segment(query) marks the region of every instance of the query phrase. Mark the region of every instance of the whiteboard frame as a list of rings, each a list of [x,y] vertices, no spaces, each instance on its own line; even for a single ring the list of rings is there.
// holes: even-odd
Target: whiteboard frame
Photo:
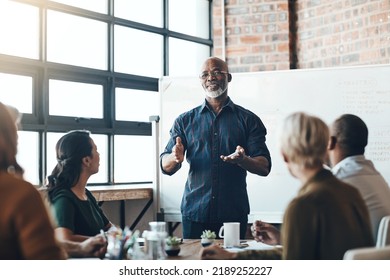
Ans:
[[[270,150],[273,167],[268,177],[262,177],[248,173],[248,193],[250,200],[251,212],[248,217],[249,222],[260,219],[273,223],[281,223],[285,208],[298,191],[301,184],[289,174],[287,168],[283,169],[284,164],[274,142],[278,140],[277,131],[283,118],[293,111],[302,111],[319,116],[329,124],[342,113],[351,113],[360,116],[366,123],[369,129],[369,142],[366,151],[366,157],[371,160],[389,183],[390,178],[390,169],[385,167],[381,160],[388,162],[390,147],[384,144],[385,140],[390,140],[390,65],[366,65],[362,66],[274,71],[239,73],[232,73],[233,78],[229,86],[229,95],[234,102],[256,113],[263,121],[268,131],[266,143]],[[164,150],[167,140],[167,135],[175,119],[179,114],[198,106],[204,101],[204,93],[198,77],[171,77],[167,76],[161,78],[159,83],[160,113],[161,120],[159,124],[160,136],[160,153]],[[165,221],[180,222],[181,218],[179,199],[181,200],[188,171],[186,160],[181,169],[172,176],[164,175],[159,171],[159,202],[164,211]],[[261,186],[257,189],[251,184],[272,184],[275,175],[287,178],[274,181],[280,184],[287,183],[292,185],[276,189],[281,195],[276,198],[282,201],[277,209],[256,207],[256,202],[265,202],[273,197],[269,188],[263,193],[271,197],[262,198]],[[375,142],[381,143],[381,147],[372,151],[370,143]],[[381,159],[381,149],[385,149],[384,154]],[[255,96],[257,91],[263,96]],[[175,185],[172,192],[170,185]],[[180,92],[175,94],[176,87]],[[171,98],[167,98],[168,94],[172,94]],[[365,101],[368,105],[364,109]]]

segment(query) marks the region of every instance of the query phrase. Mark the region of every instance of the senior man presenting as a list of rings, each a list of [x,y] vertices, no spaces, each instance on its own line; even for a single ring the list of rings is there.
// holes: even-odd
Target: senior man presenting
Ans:
[[[212,230],[217,232],[224,222],[240,222],[240,237],[245,238],[249,212],[250,212],[246,181],[247,171],[262,176],[267,176],[271,169],[271,159],[269,151],[266,145],[266,129],[259,117],[250,111],[234,103],[228,96],[228,84],[232,79],[225,61],[215,57],[210,57],[204,62],[199,78],[205,92],[205,100],[203,104],[177,117],[170,131],[170,138],[160,158],[161,169],[164,174],[172,175],[180,169],[185,156],[190,168],[184,191],[181,206],[183,233],[183,238],[194,239],[200,238],[203,230]]]

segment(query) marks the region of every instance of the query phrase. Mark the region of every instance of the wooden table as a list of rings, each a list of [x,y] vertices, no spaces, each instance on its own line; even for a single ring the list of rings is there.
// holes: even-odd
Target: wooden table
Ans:
[[[200,260],[200,254],[203,247],[201,244],[200,239],[185,239],[181,245],[180,246],[181,249],[178,256],[169,256],[168,255],[167,260]],[[215,244],[222,244],[224,240],[217,240],[216,239]]]
[[[139,214],[130,226],[130,229],[133,230],[151,205],[153,201],[153,191],[152,187],[146,187],[112,186],[96,186],[92,187],[88,187],[88,188],[101,206],[105,201],[120,201],[120,211],[119,215],[120,219],[120,225],[123,229],[126,225],[125,218],[125,200],[146,199],[148,200],[146,204]],[[45,187],[42,187],[38,189],[41,193],[43,197],[47,197],[47,191]]]
[[[141,188],[141,187],[106,186],[95,186],[93,187],[87,187],[95,197],[97,201],[116,201],[123,200],[144,199],[153,199],[153,189],[150,187]]]
[[[180,245],[180,249],[181,249],[178,256],[169,256],[168,255],[167,260],[199,260],[200,258],[200,252],[202,248],[202,246],[200,242],[200,239],[188,239],[183,241],[183,244]]]

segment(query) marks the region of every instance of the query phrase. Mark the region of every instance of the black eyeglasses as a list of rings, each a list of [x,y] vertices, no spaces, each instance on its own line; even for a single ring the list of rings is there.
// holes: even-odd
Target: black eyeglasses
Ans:
[[[220,77],[226,74],[229,74],[229,72],[217,70],[213,71],[200,73],[199,78],[204,80],[205,79],[209,77],[207,76]]]

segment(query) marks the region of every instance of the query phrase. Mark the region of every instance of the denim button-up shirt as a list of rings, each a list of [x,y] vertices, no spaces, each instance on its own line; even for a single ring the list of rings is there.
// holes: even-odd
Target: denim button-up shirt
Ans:
[[[160,157],[160,164],[163,155],[171,153],[177,137],[181,138],[186,154],[186,158],[190,168],[184,191],[181,206],[182,215],[188,219],[199,222],[212,222],[245,221],[250,210],[246,182],[247,171],[235,164],[225,162],[220,159],[220,155],[228,155],[234,152],[238,144],[243,147],[247,156],[253,157],[260,156],[267,158],[271,169],[271,160],[269,151],[265,143],[266,129],[259,117],[248,110],[233,103],[230,98],[217,116],[208,106],[206,100],[202,105],[180,115],[175,121],[170,131],[170,139],[164,151]],[[167,173],[161,168],[164,174],[171,175]]]

